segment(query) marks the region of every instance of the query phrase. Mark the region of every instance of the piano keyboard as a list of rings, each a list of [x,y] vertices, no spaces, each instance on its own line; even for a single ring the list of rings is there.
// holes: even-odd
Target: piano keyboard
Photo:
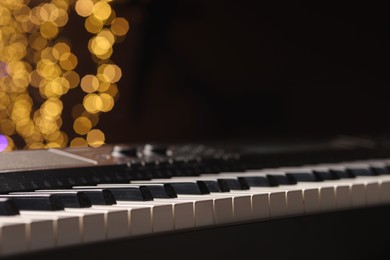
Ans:
[[[390,160],[386,158],[311,164],[255,169],[245,169],[240,163],[239,156],[223,152],[213,160],[205,156],[182,159],[178,156],[164,156],[178,161],[168,161],[181,171],[164,166],[160,173],[142,171],[142,175],[138,172],[129,172],[136,164],[139,170],[152,161],[145,158],[141,166],[131,159],[134,153],[130,156],[115,156],[119,149],[113,148],[112,157],[106,157],[93,166],[70,167],[26,170],[22,167],[15,172],[5,169],[0,175],[12,175],[26,176],[31,173],[35,174],[40,171],[44,179],[7,185],[3,182],[0,197],[0,256],[15,256],[78,245],[163,234],[173,234],[177,232],[281,219],[380,206],[390,204]],[[89,176],[85,180],[74,177],[84,169],[95,176]],[[117,168],[126,170],[123,176],[118,176]],[[54,180],[47,174],[61,172]],[[154,157],[160,159],[159,164],[164,165],[161,154]],[[77,153],[72,153],[70,157],[77,158]],[[78,169],[73,174],[69,169]],[[16,187],[11,191],[9,186]]]

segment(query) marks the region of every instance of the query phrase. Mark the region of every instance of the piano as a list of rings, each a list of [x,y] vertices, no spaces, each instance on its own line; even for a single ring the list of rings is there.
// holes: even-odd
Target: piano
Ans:
[[[390,256],[386,238],[390,228],[390,150],[386,140],[362,139],[351,137],[338,137],[319,142],[293,143],[286,146],[263,144],[240,145],[234,144],[120,144],[106,145],[99,148],[75,148],[21,151],[0,154],[0,255],[2,259],[46,259],[93,258],[100,259],[139,258],[195,259],[202,258],[235,259],[239,258],[260,259],[281,259],[290,258],[311,259],[385,259]]]

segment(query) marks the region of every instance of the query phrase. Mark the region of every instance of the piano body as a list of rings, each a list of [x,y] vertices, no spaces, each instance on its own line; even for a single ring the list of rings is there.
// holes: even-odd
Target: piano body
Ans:
[[[286,146],[274,145],[243,146],[231,145],[215,146],[198,144],[176,145],[108,145],[98,148],[69,148],[62,150],[17,151],[0,155],[1,167],[0,176],[3,201],[14,202],[19,199],[6,196],[20,193],[27,197],[45,190],[55,196],[76,189],[84,192],[93,186],[111,190],[117,202],[108,206],[96,205],[85,206],[66,204],[65,208],[40,209],[16,203],[19,212],[8,215],[3,204],[0,218],[1,228],[1,257],[5,259],[44,259],[95,258],[99,259],[142,258],[196,259],[201,258],[235,259],[239,258],[260,259],[284,259],[288,257],[306,259],[362,259],[387,259],[390,253],[387,247],[388,221],[390,214],[390,171],[389,151],[383,142],[379,143],[369,139],[373,147],[362,146],[361,141],[344,137],[333,139],[320,143],[305,143]],[[109,211],[121,208],[135,219],[138,213],[133,208],[147,208],[152,216],[149,222],[129,222],[125,233],[110,236],[109,228],[116,231],[122,222],[112,223],[105,219],[105,236],[89,242],[84,234],[62,245],[60,241],[61,234],[59,230],[53,234],[54,244],[44,240],[44,231],[32,229],[25,234],[24,241],[14,241],[4,223],[14,223],[12,219],[21,218],[26,221],[23,225],[33,225],[26,219],[54,219],[45,215],[57,215],[94,212],[105,215],[103,208]],[[125,198],[114,189],[132,189],[141,185],[148,187],[153,199],[133,197]],[[152,188],[163,184],[169,186],[175,196],[164,198]],[[213,198],[210,223],[203,214],[210,214],[198,203]],[[150,205],[174,205],[170,215]],[[187,213],[176,205],[188,203],[192,205]],[[83,214],[83,227],[80,232],[87,232],[88,220]],[[230,207],[218,206],[218,201],[228,200]],[[31,242],[36,237],[42,239],[37,243]],[[179,186],[184,183],[190,186]]]

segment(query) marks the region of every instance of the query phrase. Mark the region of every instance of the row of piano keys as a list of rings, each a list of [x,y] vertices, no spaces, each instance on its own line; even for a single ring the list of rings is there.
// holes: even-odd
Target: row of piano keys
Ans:
[[[304,165],[299,167],[279,168],[213,174],[203,174],[196,176],[173,177],[168,179],[141,180],[115,184],[99,184],[95,186],[81,186],[60,190],[38,190],[30,192],[17,192],[0,195],[0,255],[12,255],[72,245],[168,232],[273,219],[366,207],[390,203],[390,160],[366,160],[331,164]]]

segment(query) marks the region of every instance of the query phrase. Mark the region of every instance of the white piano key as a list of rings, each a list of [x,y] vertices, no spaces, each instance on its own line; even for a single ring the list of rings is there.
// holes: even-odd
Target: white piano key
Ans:
[[[129,232],[131,236],[143,235],[152,233],[152,216],[151,209],[148,207],[142,207],[126,206],[124,205],[120,208],[127,210],[128,214],[128,218],[129,227],[130,231]],[[113,205],[95,205],[91,208],[111,210],[113,207]],[[116,209],[118,208],[113,208]]]
[[[173,205],[159,202],[149,201],[136,202],[130,201],[117,201],[117,204],[114,204],[113,207],[131,206],[136,207],[147,207],[151,209],[152,215],[152,228],[153,232],[163,232],[170,231],[174,230],[174,218]]]
[[[173,199],[154,199],[155,202],[165,203],[170,204],[173,206],[174,218],[174,226],[175,230],[193,228],[195,227],[195,217],[194,204],[193,202],[189,202]]]
[[[128,215],[130,219],[129,221],[130,235],[132,236],[136,236],[150,234],[153,232],[152,213],[152,211],[150,207],[146,207],[130,206],[122,205],[121,207],[122,209],[126,209],[129,215]],[[117,204],[115,204],[111,206],[106,206],[108,207],[112,207]]]
[[[42,219],[35,219],[23,216],[19,217],[27,222],[27,232],[29,244],[29,250],[36,250],[52,248],[55,246],[55,242],[54,225],[52,220]]]
[[[223,212],[230,214],[229,210],[223,207],[224,203],[215,203],[216,200],[212,198],[207,198],[202,196],[186,195],[178,195],[178,198],[175,199],[193,203],[195,215],[195,226],[198,227],[209,226],[215,224],[214,214],[214,210],[218,212],[217,214],[223,214]],[[224,201],[229,201],[229,198],[218,198]],[[231,199],[230,202],[231,205]]]
[[[233,190],[226,193],[225,192],[200,195],[206,197],[212,195],[212,196],[226,197],[226,198],[230,197],[232,199],[233,207],[237,210],[233,210],[233,219],[228,215],[226,211],[222,214],[215,210],[215,220],[217,224],[228,223],[250,220],[255,219],[262,219],[270,217],[269,198],[266,199],[266,194],[252,194],[243,190]],[[227,176],[216,174],[215,175],[195,176],[185,176],[173,177],[169,179],[152,179],[150,183],[177,182],[194,182],[198,180],[214,180],[220,177],[227,177],[232,178],[232,176]],[[280,205],[276,205],[276,208],[271,211],[277,215],[274,216],[278,216],[278,210],[280,209]],[[138,183],[145,183],[145,181],[139,181]],[[282,213],[281,215],[286,215]],[[267,196],[269,196],[268,192]],[[246,194],[245,196],[242,194]]]
[[[63,211],[24,211],[20,211],[20,215],[28,217],[32,219],[48,219],[52,221],[54,230],[56,246],[62,246],[78,244],[82,242],[82,232],[79,217],[74,215],[63,214]]]
[[[381,200],[383,204],[390,204],[390,180],[385,180],[381,181]]]
[[[111,209],[98,209],[93,207],[91,208],[65,208],[65,211],[70,212],[94,213],[103,213],[105,217],[106,235],[107,239],[126,237],[130,235],[129,221],[128,214],[127,210],[122,210],[113,208]]]
[[[244,193],[234,192],[227,192],[225,193],[212,193],[204,195],[201,196],[203,196],[215,199],[216,198],[224,198],[231,199],[233,214],[233,221],[236,222],[245,221],[253,219],[252,216],[252,201],[250,193],[249,195]],[[215,213],[217,215],[221,215],[221,211],[220,213],[216,208]]]
[[[350,186],[351,192],[352,207],[358,208],[359,207],[365,207],[366,205],[366,188],[364,184],[360,183],[354,183],[354,184]]]
[[[336,207],[336,196],[334,187],[328,186],[329,187],[324,186],[323,187],[319,187],[320,195],[320,210],[323,211],[330,211],[335,209]]]
[[[274,205],[270,202],[269,205],[271,208],[269,209],[278,215],[275,216],[298,215],[303,214],[305,211],[304,196],[305,190],[301,187],[297,185],[283,185],[275,187],[252,187],[248,190],[243,190],[239,192],[251,192],[255,190],[258,191],[267,191],[272,193],[278,191],[285,193],[285,202],[278,203]],[[241,173],[237,173],[233,174],[237,177],[240,176],[264,176],[264,173],[252,172],[245,172]],[[312,203],[307,205],[307,212],[313,212],[317,211],[318,203],[314,205]],[[230,173],[222,173],[220,177],[230,176]],[[315,192],[311,186],[307,192],[311,193]],[[312,196],[310,200],[314,200],[320,196],[315,194],[313,198]],[[285,173],[279,172],[272,172],[272,174],[283,174]],[[283,204],[285,204],[286,210],[283,209]],[[279,209],[281,212],[277,213]]]
[[[28,241],[26,228],[26,224],[21,221],[10,221],[10,217],[0,217],[0,256],[8,255],[16,253],[22,253],[28,251]]]
[[[381,187],[379,183],[377,182],[373,182],[373,181],[371,182],[367,182],[366,185],[366,195],[367,205],[373,206],[381,204]]]

